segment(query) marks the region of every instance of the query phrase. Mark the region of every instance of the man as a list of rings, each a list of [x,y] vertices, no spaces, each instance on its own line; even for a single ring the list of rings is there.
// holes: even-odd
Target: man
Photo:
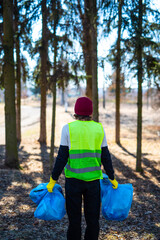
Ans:
[[[64,126],[62,130],[61,142],[56,161],[49,184],[47,186],[49,192],[52,192],[55,184],[64,168],[65,166],[65,173],[66,181],[65,185],[66,201],[66,208],[69,221],[69,225],[67,233],[67,240],[81,240],[81,226],[82,204],[82,198],[84,203],[84,213],[87,226],[84,239],[87,240],[98,240],[99,232],[100,199],[100,184],[99,179],[102,179],[101,162],[115,190],[118,186],[118,182],[114,178],[114,173],[111,159],[107,144],[105,133],[101,123],[99,123],[92,121],[91,116],[93,111],[92,102],[88,97],[81,97],[76,100],[74,111],[76,120]]]

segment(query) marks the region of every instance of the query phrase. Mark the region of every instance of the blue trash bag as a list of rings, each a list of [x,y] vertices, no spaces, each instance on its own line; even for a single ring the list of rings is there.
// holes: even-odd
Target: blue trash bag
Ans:
[[[47,186],[48,183],[43,183],[39,184],[36,188],[32,189],[29,195],[31,200],[38,205],[42,199],[48,191],[46,186]]]
[[[113,190],[112,185],[108,179],[107,175],[104,174],[103,177],[104,177],[101,181],[100,179],[101,191],[102,211],[102,215],[104,216],[106,220],[116,220],[118,221],[126,219],[129,213],[129,211],[131,207],[133,196],[133,189],[132,184],[118,184],[118,188]]]
[[[40,202],[35,212],[34,211],[34,216],[37,218],[45,220],[61,220],[64,216],[66,214],[65,205],[65,198],[64,198],[61,186],[57,184],[56,183],[53,189],[53,192],[51,193],[47,191],[47,192]]]

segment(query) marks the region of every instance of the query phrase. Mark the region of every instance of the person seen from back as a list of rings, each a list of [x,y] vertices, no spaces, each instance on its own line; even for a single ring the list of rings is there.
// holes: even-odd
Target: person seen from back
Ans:
[[[56,160],[49,183],[47,186],[48,191],[52,192],[55,184],[64,168],[65,176],[65,187],[66,207],[69,223],[67,234],[67,240],[81,240],[82,200],[84,204],[84,214],[86,222],[86,227],[84,240],[98,240],[99,232],[99,226],[100,206],[101,202],[100,195],[100,181],[103,177],[102,173],[101,164],[102,164],[105,171],[108,176],[110,181],[115,189],[118,187],[118,182],[115,180],[111,157],[108,148],[105,132],[101,123],[98,123],[92,120],[92,114],[93,110],[92,101],[86,97],[81,97],[76,100],[74,109],[75,113],[75,121],[71,122],[63,126],[61,137],[61,142]]]

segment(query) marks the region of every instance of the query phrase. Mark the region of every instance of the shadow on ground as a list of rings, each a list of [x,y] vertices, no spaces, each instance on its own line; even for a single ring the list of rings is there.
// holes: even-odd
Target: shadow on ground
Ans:
[[[30,152],[26,151],[23,145],[19,147],[19,153],[20,163],[23,167],[25,169],[21,171],[15,170],[11,170],[3,167],[4,159],[4,145],[0,146],[1,171],[0,179],[1,183],[0,194],[0,208],[1,212],[0,221],[1,240],[20,240],[24,239],[39,240],[43,239],[62,240],[66,239],[66,234],[68,222],[66,215],[61,221],[48,221],[38,220],[34,218],[34,212],[37,206],[29,199],[29,194],[32,189],[37,186],[38,182],[48,182],[50,174],[49,165],[49,147],[38,143],[30,146]],[[159,179],[159,172],[156,168],[156,162],[152,162],[144,156],[143,161],[144,165],[153,177],[153,179],[148,177],[145,173],[139,176],[128,166],[118,158],[112,154],[114,168],[123,175],[123,178],[116,176],[119,183],[125,183],[130,182],[133,184],[134,192],[132,207],[129,215],[126,220],[118,222],[105,220],[101,215],[100,222],[100,240],[111,239],[120,239],[129,240],[133,239],[158,240],[160,239],[159,228],[159,201],[160,196],[158,187],[154,182],[154,178]],[[59,181],[64,190],[64,175],[62,174]],[[130,153],[127,149],[121,146],[124,152],[135,157],[134,154]],[[84,234],[85,222],[83,217],[82,228]],[[42,164],[41,170],[38,172],[37,165]],[[58,150],[57,147],[55,150],[56,154]]]

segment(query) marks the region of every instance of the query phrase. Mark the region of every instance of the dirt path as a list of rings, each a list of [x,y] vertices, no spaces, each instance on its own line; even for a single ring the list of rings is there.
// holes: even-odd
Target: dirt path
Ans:
[[[121,119],[122,123],[121,138],[121,146],[117,146],[114,142],[114,105],[110,102],[104,110],[100,107],[100,121],[102,122],[106,132],[109,148],[112,155],[116,178],[120,183],[132,183],[134,188],[134,196],[131,210],[129,216],[126,220],[121,222],[107,221],[101,216],[100,221],[100,240],[110,239],[131,240],[160,240],[160,209],[159,205],[160,199],[160,187],[159,189],[160,171],[159,167],[160,157],[159,153],[160,147],[160,138],[157,133],[160,129],[160,125],[159,120],[160,112],[144,108],[143,117],[143,165],[144,171],[143,176],[135,172],[136,152],[136,105],[131,105],[123,104],[121,111],[122,116]],[[39,240],[44,239],[61,240],[65,240],[68,220],[66,215],[61,221],[54,221],[48,222],[41,220],[36,220],[33,215],[36,208],[35,204],[29,199],[29,192],[41,182],[48,182],[50,173],[49,170],[49,153],[51,121],[51,105],[49,104],[47,108],[47,146],[40,146],[38,142],[39,123],[38,121],[28,125],[23,131],[22,135],[23,139],[19,149],[19,158],[23,170],[19,171],[4,168],[4,144],[0,145],[0,180],[1,184],[0,193],[0,208],[1,212],[0,219],[0,239],[5,240],[20,240],[24,239],[29,240]],[[66,123],[72,121],[73,106],[68,107],[68,113],[64,113],[64,108],[58,105],[56,115],[56,149],[55,156],[59,145],[62,126]],[[64,176],[62,173],[59,182],[64,190]],[[83,233],[85,226],[85,222],[83,217]]]

